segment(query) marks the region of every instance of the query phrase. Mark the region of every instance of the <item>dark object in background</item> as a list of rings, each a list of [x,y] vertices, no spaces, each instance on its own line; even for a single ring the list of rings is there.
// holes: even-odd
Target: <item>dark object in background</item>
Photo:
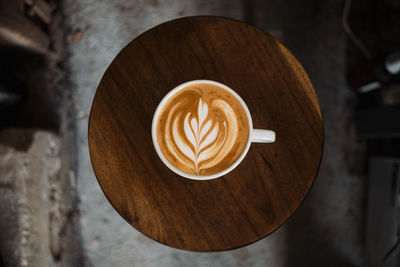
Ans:
[[[359,137],[364,138],[370,139],[379,138],[383,139],[390,138],[400,138],[400,105],[385,107],[384,106],[365,109],[358,111],[356,115],[356,121],[357,129]]]
[[[371,91],[376,90],[390,84],[396,77],[400,75],[400,51],[395,51],[384,56],[378,57],[371,61],[367,65],[357,69],[357,70],[350,74],[348,80],[349,84],[352,88],[356,89],[358,93],[367,93]]]
[[[360,2],[354,8],[364,10],[361,14],[363,23],[358,23],[357,27],[350,25],[349,20],[353,0],[346,0],[343,16],[343,23],[344,29],[353,43],[358,49],[364,57],[358,59],[356,63],[351,67],[347,74],[347,78],[349,85],[359,93],[362,94],[370,92],[374,90],[380,89],[388,85],[400,75],[400,1],[396,0],[370,0],[360,6]],[[370,10],[363,7],[368,5]]]
[[[347,32],[362,53],[366,57],[359,59],[357,64],[351,68],[347,75],[348,84],[358,93],[358,106],[356,114],[356,126],[359,137],[366,139],[375,139],[400,138],[400,128],[399,124],[400,112],[400,5],[398,1],[386,0],[371,0],[371,12],[364,12],[368,18],[364,19],[369,22],[370,27],[359,28],[358,30],[364,30],[364,34],[354,33],[348,25]],[[370,36],[370,40],[362,40],[356,36]],[[369,43],[369,48],[365,45]]]
[[[349,55],[353,62],[348,66],[347,79],[348,83],[358,95],[358,103],[355,118],[358,137],[366,142],[369,174],[365,240],[365,261],[363,266],[379,266],[390,267],[399,266],[400,245],[399,204],[400,196],[399,192],[400,132],[400,2],[396,0],[371,0],[367,1],[359,0],[353,2],[358,5],[353,10],[358,16],[358,20],[350,26],[347,21],[352,0],[346,0],[343,23],[347,34],[357,50],[350,50]]]
[[[8,47],[14,47],[21,48],[28,51],[40,54],[46,54],[50,45],[47,26],[51,20],[51,15],[55,8],[55,4],[53,1],[37,0],[0,0],[0,45]]]
[[[26,99],[26,93],[27,91],[25,86],[21,82],[2,72],[0,75],[0,129],[5,126],[11,121],[16,118],[17,118],[18,114]]]
[[[400,45],[400,36],[398,33],[398,29],[400,29],[400,18],[399,14],[400,10],[400,0],[387,0],[381,1],[375,0],[373,9],[374,13],[373,20],[374,29],[377,36],[380,41],[394,45]]]
[[[400,174],[399,170],[400,162],[400,158],[395,158],[379,156],[375,156],[370,159],[370,168],[368,181],[369,187],[374,189],[368,191],[366,238],[366,256],[369,266],[395,266],[396,260],[394,252],[398,246],[400,225],[399,218],[399,204]]]
[[[56,9],[58,1],[54,0],[0,0],[0,69],[4,71],[0,75],[1,92],[0,101],[0,126],[7,126],[11,127],[44,129],[57,131],[59,127],[58,111],[61,95],[55,91],[57,80],[60,76],[59,69],[55,65],[61,56],[60,51],[62,41],[59,35],[54,35],[55,25],[60,22],[60,13]]]
[[[359,69],[357,73],[353,75],[349,82],[353,81],[351,85],[359,93],[359,101],[358,110],[356,114],[356,122],[358,134],[361,138],[365,138],[369,139],[376,138],[400,138],[400,51],[389,54],[385,57],[379,57],[373,61],[363,69]]]

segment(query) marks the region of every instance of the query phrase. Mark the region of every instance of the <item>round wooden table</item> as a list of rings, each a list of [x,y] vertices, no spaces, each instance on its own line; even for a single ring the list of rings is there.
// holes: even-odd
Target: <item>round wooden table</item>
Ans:
[[[187,17],[163,23],[142,34],[125,47],[113,61],[105,73],[98,87],[92,106],[89,124],[89,149],[94,170],[101,187],[110,202],[123,218],[135,228],[154,240],[175,248],[194,251],[219,251],[237,248],[259,240],[275,230],[287,220],[305,198],[318,172],[323,146],[323,125],[317,96],[305,71],[291,53],[273,37],[254,27],[238,21],[217,17]],[[252,115],[254,128],[273,129],[276,133],[276,142],[272,144],[252,144],[248,154],[240,165],[227,175],[213,180],[199,181],[183,178],[168,169],[158,157],[152,143],[151,132],[152,118],[158,104],[165,94],[181,83],[197,79],[217,80],[235,90],[246,102]]]

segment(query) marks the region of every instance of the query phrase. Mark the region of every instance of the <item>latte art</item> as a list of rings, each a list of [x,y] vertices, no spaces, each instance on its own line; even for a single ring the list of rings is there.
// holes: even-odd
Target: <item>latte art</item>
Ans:
[[[167,102],[161,111],[157,128],[157,140],[161,151],[167,160],[178,169],[189,174],[196,175],[209,175],[220,171],[230,166],[241,154],[247,142],[249,131],[248,120],[245,112],[237,99],[225,90],[214,85],[206,84],[197,84],[187,87],[180,91]]]
[[[176,148],[173,147],[174,144],[190,161],[180,160],[181,163],[194,170],[196,174],[200,174],[200,170],[206,169],[219,163],[230,151],[236,139],[238,129],[236,124],[238,124],[231,107],[224,100],[215,100],[210,104],[215,109],[219,109],[221,113],[225,113],[225,117],[228,121],[229,128],[228,130],[226,121],[218,121],[211,117],[208,117],[208,105],[200,98],[198,106],[198,111],[196,115],[188,112],[184,119],[184,131],[185,135],[181,136],[178,130],[180,116],[176,117],[172,124],[172,137],[174,142],[170,142],[169,148],[172,153],[175,153]],[[170,123],[167,122],[167,127],[170,127]],[[168,135],[167,139],[171,139]]]

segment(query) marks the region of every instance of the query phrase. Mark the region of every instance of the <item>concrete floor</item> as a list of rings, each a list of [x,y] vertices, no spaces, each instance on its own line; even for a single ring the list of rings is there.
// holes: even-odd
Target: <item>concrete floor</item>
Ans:
[[[330,0],[322,1],[313,0],[301,1],[278,0],[258,1],[219,0],[132,1],[120,0],[63,0],[69,55],[65,62],[74,92],[76,131],[76,175],[80,214],[80,224],[85,266],[276,266],[362,266],[362,258],[365,182],[362,173],[363,145],[356,142],[352,117],[354,106],[354,96],[344,81],[346,38],[341,25],[341,16],[343,1]],[[266,238],[249,246],[232,251],[216,253],[194,253],[173,249],[155,242],[144,236],[129,225],[114,211],[102,192],[93,173],[88,152],[87,135],[88,115],[96,88],[105,70],[112,60],[125,45],[141,33],[160,23],[179,17],[203,14],[220,15],[247,21],[269,32],[285,44],[305,67],[317,91],[323,113],[325,129],[325,140],[324,155],[319,174],[313,187],[305,202],[285,225]],[[362,166],[356,168],[348,166]]]

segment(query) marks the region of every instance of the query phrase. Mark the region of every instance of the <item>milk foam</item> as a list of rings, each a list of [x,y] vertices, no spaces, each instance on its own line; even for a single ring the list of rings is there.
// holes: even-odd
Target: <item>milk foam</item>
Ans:
[[[184,172],[194,175],[207,175],[221,171],[230,166],[241,154],[247,143],[249,132],[249,126],[246,113],[240,102],[225,90],[213,85],[205,84],[195,84],[184,89],[175,96],[172,96],[160,113],[157,126],[157,138],[160,149],[167,160],[175,167]]]
[[[169,146],[169,150],[174,154],[176,148],[190,160],[189,167],[195,170],[198,175],[202,168],[208,168],[219,163],[230,150],[235,141],[238,129],[236,116],[230,105],[223,100],[215,100],[211,102],[211,105],[223,112],[227,121],[224,121],[221,126],[210,117],[208,116],[209,107],[201,97],[198,103],[197,113],[193,114],[189,112],[185,115],[183,123],[184,129],[184,135],[179,132],[180,123],[179,125],[180,116],[172,117],[168,117],[173,121],[165,123],[167,128],[172,126],[172,137],[173,143],[176,147]],[[200,163],[211,159],[211,161],[201,167]],[[176,157],[183,164],[188,165],[188,162]],[[165,131],[169,132],[170,128]],[[227,127],[227,122],[230,127]]]

